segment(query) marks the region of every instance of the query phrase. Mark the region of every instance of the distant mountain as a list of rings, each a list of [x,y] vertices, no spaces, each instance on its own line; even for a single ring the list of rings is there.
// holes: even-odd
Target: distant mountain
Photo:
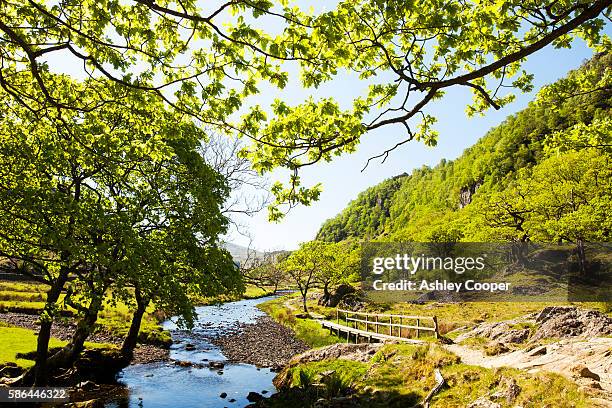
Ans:
[[[242,264],[247,261],[252,261],[257,258],[262,258],[265,253],[257,251],[256,250],[232,243],[224,242],[222,245],[229,251],[233,258],[235,262]]]

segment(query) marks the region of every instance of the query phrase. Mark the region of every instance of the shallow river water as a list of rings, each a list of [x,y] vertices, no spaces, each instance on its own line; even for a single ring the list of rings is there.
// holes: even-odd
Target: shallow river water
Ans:
[[[251,390],[268,396],[275,391],[272,382],[275,374],[268,369],[246,364],[228,363],[218,347],[210,343],[206,337],[222,335],[238,323],[252,323],[259,316],[265,315],[255,306],[271,298],[261,298],[227,303],[217,306],[197,307],[198,319],[192,331],[179,330],[172,319],[165,322],[164,327],[172,332],[173,344],[170,350],[170,359],[207,365],[208,361],[224,361],[225,367],[221,370],[192,367],[182,367],[175,365],[173,361],[129,366],[120,373],[118,381],[129,388],[129,397],[122,400],[107,403],[106,408],[170,408],[243,407],[249,404],[246,397]],[[186,350],[187,343],[195,346],[195,350],[190,351]],[[227,397],[221,398],[220,393],[226,393]]]

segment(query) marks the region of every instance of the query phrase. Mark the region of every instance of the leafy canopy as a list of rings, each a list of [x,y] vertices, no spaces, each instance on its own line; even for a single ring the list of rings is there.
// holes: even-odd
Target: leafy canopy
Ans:
[[[526,57],[548,45],[568,48],[577,36],[599,51],[610,49],[611,42],[603,31],[610,14],[612,1],[553,0],[443,1],[368,0],[340,1],[333,10],[307,13],[285,0],[258,0],[207,2],[202,9],[196,1],[104,0],[62,0],[55,2],[17,0],[0,4],[0,85],[7,94],[37,115],[44,116],[50,107],[89,111],[106,103],[103,91],[99,98],[82,98],[83,93],[96,94],[102,84],[91,80],[86,91],[63,87],[49,71],[61,69],[56,56],[71,58],[71,64],[97,80],[104,77],[127,89],[139,89],[151,93],[177,111],[186,113],[224,133],[233,133],[253,141],[243,152],[261,173],[281,167],[291,170],[289,181],[273,188],[277,198],[270,215],[274,220],[282,216],[281,205],[308,204],[318,198],[321,186],[301,186],[299,168],[354,151],[366,132],[385,126],[402,125],[407,140],[420,140],[431,145],[436,144],[435,118],[426,110],[429,103],[442,97],[446,89],[453,86],[469,87],[475,97],[466,112],[471,115],[508,104],[513,98],[511,91],[530,91],[533,77],[521,67]],[[266,84],[281,89],[285,88],[290,66],[299,66],[301,85],[314,91],[312,96],[293,107],[281,99],[268,106],[257,105],[256,98]],[[316,88],[348,71],[357,74],[369,87],[352,95],[353,105],[345,109],[333,98],[316,98]],[[394,147],[381,153],[384,158]]]

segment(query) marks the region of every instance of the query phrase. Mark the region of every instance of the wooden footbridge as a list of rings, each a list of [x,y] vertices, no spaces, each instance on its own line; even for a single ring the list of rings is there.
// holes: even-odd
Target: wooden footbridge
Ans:
[[[417,344],[425,342],[419,338],[423,332],[431,332],[435,338],[439,338],[438,322],[436,317],[396,315],[397,314],[384,314],[360,312],[336,309],[336,322],[328,320],[320,320],[322,327],[330,330],[331,334],[335,333],[338,337],[345,338],[349,342],[353,339],[357,344],[361,340],[369,342],[376,341],[398,341]],[[421,325],[427,321],[428,325]]]

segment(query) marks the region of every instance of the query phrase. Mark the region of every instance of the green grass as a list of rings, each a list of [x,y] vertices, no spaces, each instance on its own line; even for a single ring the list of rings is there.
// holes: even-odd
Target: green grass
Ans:
[[[291,328],[295,332],[296,336],[307,344],[312,347],[320,347],[344,341],[334,335],[330,335],[328,330],[323,329],[317,321],[312,319],[299,319],[294,315],[301,310],[289,310],[283,305],[287,299],[295,298],[295,295],[291,295],[261,303],[258,307],[269,315],[277,322]]]
[[[21,292],[28,292],[46,293],[47,286],[43,284],[31,282],[22,282],[4,281],[0,281],[0,291]]]
[[[17,355],[22,355],[36,351],[37,345],[37,337],[34,331],[29,329],[7,326],[5,323],[0,326],[0,365],[9,362],[13,362],[23,368],[30,368],[34,363],[34,361],[26,358],[18,358]],[[101,343],[85,342],[85,348],[90,349],[116,349],[116,345],[105,343]],[[55,338],[51,338],[49,344],[49,349],[62,347],[68,343]]]
[[[292,383],[297,386],[304,386],[303,379],[308,378],[317,382],[319,374],[325,371],[334,371],[343,381],[348,387],[363,377],[366,373],[368,369],[368,364],[353,361],[339,360],[327,361],[310,362],[290,369],[290,375],[292,378]]]
[[[243,299],[253,299],[273,295],[273,287],[262,288],[252,285],[247,285],[245,290],[242,294],[230,295],[223,295],[207,297],[199,297],[192,299],[195,304],[202,306],[211,305],[226,302],[237,301]]]
[[[37,337],[32,330],[22,328],[8,327],[0,327],[0,364],[9,362],[13,362],[23,368],[27,368],[33,365],[34,361],[16,357],[18,353],[24,354],[36,350],[37,342]],[[65,346],[66,342],[51,337],[49,348]]]

